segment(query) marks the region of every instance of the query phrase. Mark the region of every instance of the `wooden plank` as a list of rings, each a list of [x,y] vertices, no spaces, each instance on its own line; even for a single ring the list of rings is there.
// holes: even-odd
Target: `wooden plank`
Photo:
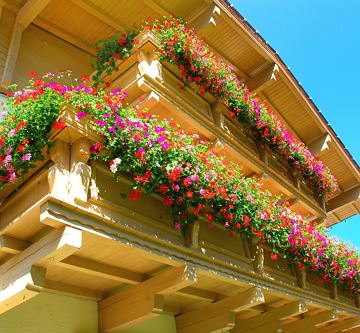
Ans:
[[[26,241],[21,240],[5,235],[1,235],[0,238],[0,251],[12,254],[18,254],[29,246],[31,245],[31,243]]]
[[[28,0],[25,4],[19,11],[17,15],[16,22],[17,24],[21,25],[24,29],[29,26],[31,22],[35,19],[45,7],[49,4],[50,0]]]
[[[17,255],[10,259],[0,266],[1,287],[3,288],[14,281],[18,277],[24,275],[29,269],[29,267],[35,264],[42,267],[46,268],[53,265],[74,253],[81,247],[82,233],[80,230],[69,227],[62,228],[53,230],[36,242]]]
[[[11,283],[4,287],[3,283],[1,283],[0,298],[0,314],[1,314],[21,304],[38,295],[38,291],[33,289],[32,286],[43,286],[45,279],[45,269],[35,266],[27,266],[26,271],[21,274],[23,275],[19,277]]]
[[[44,290],[51,293],[61,294],[74,297],[91,300],[95,301],[99,301],[104,298],[105,294],[101,291],[85,288],[77,285],[73,285],[64,283],[58,281],[46,280],[45,283]]]
[[[284,325],[283,326],[283,332],[286,333],[310,332],[314,330],[315,326],[321,324],[333,321],[338,319],[339,318],[339,314],[335,311],[334,311],[328,310],[330,311],[326,311],[313,315],[315,316],[307,317],[306,318]]]
[[[91,55],[95,56],[96,55],[96,51],[94,47],[73,35],[69,32],[62,28],[58,27],[52,23],[45,19],[39,17],[35,19],[33,23],[37,26],[62,39],[67,42],[84,51]]]
[[[177,332],[185,333],[198,332],[212,332],[212,331],[234,327],[235,324],[232,319],[232,315],[228,312],[238,312],[255,306],[265,302],[264,296],[260,288],[255,287],[213,303],[201,308],[181,315],[176,317]]]
[[[318,329],[318,333],[336,333],[345,330],[347,330],[360,325],[360,319],[358,318],[351,318],[349,319],[343,320],[335,323],[331,323],[330,325],[322,327],[323,328]],[[359,330],[360,332],[360,328],[359,326]]]
[[[169,269],[139,284],[124,290],[99,302],[99,322],[100,332],[111,332],[117,329],[129,326],[147,319],[154,317],[163,311],[163,295],[171,293],[184,288],[196,282],[197,276],[195,268],[188,266],[183,266]]]
[[[137,284],[145,280],[147,276],[146,275],[134,272],[118,267],[105,264],[84,258],[76,256],[71,256],[58,263],[59,266],[67,268],[76,271],[99,277],[105,278],[123,283],[133,284]]]
[[[170,14],[153,0],[142,0],[142,2],[146,4],[149,7],[156,12],[161,16],[167,16]]]
[[[269,322],[266,324],[265,325],[253,328],[245,332],[248,333],[282,333],[281,324],[280,322],[275,320],[276,321]],[[230,332],[232,333],[237,332],[236,330],[231,330]],[[303,331],[307,333],[310,331]]]
[[[44,287],[45,275],[45,269],[70,255],[79,249],[81,245],[82,235],[82,231],[69,227],[53,230],[36,242],[31,245],[21,252],[10,259],[0,266],[0,313],[8,310],[20,304],[37,295],[39,288]]]
[[[115,20],[114,20],[104,13],[99,9],[92,5],[89,4],[92,2],[81,0],[71,0],[71,2],[75,4],[82,9],[88,13],[92,15],[104,23],[116,30],[119,31],[125,30],[124,26],[120,24]]]
[[[237,327],[231,332],[235,333],[246,332],[260,326],[266,325],[274,321],[278,321],[286,318],[304,313],[308,311],[307,307],[303,301],[296,301],[291,303],[287,304],[275,309],[267,311],[257,316],[248,319],[242,320],[237,320]]]

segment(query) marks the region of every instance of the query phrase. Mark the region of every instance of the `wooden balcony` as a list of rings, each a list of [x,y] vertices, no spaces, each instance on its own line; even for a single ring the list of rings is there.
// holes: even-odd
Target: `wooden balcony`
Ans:
[[[76,120],[74,110],[65,106],[62,115],[66,128],[51,135],[53,143],[47,158],[30,177],[18,186],[18,191],[10,188],[3,194],[1,210],[1,233],[0,270],[1,277],[0,312],[4,314],[42,293],[55,293],[98,302],[98,315],[100,332],[109,332],[140,324],[152,318],[169,315],[175,323],[177,332],[213,332],[224,328],[233,332],[258,332],[269,331],[300,332],[315,328],[320,332],[337,332],[339,326],[350,328],[358,325],[359,300],[333,286],[324,285],[316,274],[297,270],[280,257],[276,262],[270,259],[271,249],[239,236],[231,237],[221,226],[215,225],[210,231],[206,222],[201,220],[192,226],[185,235],[174,229],[172,215],[156,195],[143,195],[139,201],[129,201],[120,195],[129,191],[129,180],[124,176],[117,183],[107,166],[96,162],[89,162],[87,152],[90,144],[99,139],[89,122]],[[142,76],[142,84],[129,86],[142,95],[141,88],[157,81]],[[231,137],[223,135],[223,142],[231,142]],[[193,119],[184,112],[183,119]],[[158,101],[152,109],[164,104]],[[145,90],[147,94],[154,94],[154,90]],[[142,102],[149,103],[150,97]]]

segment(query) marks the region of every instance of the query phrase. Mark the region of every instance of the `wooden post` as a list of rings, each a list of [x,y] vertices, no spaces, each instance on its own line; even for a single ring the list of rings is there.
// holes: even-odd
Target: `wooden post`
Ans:
[[[257,239],[253,239],[249,241],[249,247],[251,258],[253,265],[254,272],[260,275],[264,275],[264,252],[263,248],[259,245],[259,243]]]
[[[306,274],[306,270],[302,270],[295,266],[294,268],[297,281],[298,286],[301,288],[305,289],[307,287]]]
[[[70,149],[69,144],[63,141],[56,139],[50,148],[50,158],[55,164],[49,168],[48,175],[48,180],[50,189],[50,193],[57,198],[68,202],[69,182],[69,176],[70,154]]]
[[[149,66],[147,74],[158,81],[162,82],[162,75],[161,64],[159,60],[159,56],[158,56],[157,52],[154,51],[149,54],[149,60],[150,66]]]
[[[70,188],[70,197],[75,201],[86,202],[87,200],[91,176],[91,167],[87,164],[89,157],[90,141],[85,138],[81,138],[71,145],[71,159],[70,180],[69,184]]]

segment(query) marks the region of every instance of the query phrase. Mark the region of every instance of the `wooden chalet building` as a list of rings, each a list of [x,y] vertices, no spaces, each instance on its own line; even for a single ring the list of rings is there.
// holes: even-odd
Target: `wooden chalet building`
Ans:
[[[25,178],[5,187],[0,193],[0,333],[106,333],[110,332],[123,333],[278,332],[301,333],[360,332],[360,299],[334,286],[325,285],[316,274],[291,268],[283,258],[273,262],[270,258],[271,249],[241,237],[229,237],[222,226],[217,225],[211,230],[201,224],[195,224],[186,236],[174,229],[170,212],[155,196],[145,196],[136,202],[119,199],[119,194],[126,185],[126,179],[117,184],[107,166],[89,160],[85,152],[99,137],[87,124],[76,119],[71,109],[64,109],[62,118],[68,127],[52,136],[53,144],[45,160]],[[360,212],[360,174],[358,166],[328,123],[278,55],[226,0],[135,0],[0,0],[0,82],[26,84],[28,71],[44,72],[70,69],[78,76],[92,73],[91,63],[96,53],[94,45],[97,40],[114,34],[148,17],[156,18],[171,14],[187,21],[220,57],[232,66],[239,77],[275,110],[295,137],[300,139],[331,169],[339,184],[338,190],[327,204],[317,199],[309,188],[289,171],[285,172],[274,156],[260,152],[228,115],[226,107],[208,94],[204,97],[189,89],[179,90],[180,81],[174,68],[158,61],[156,40],[150,32],[139,35],[139,47],[111,76],[111,87],[124,87],[129,93],[128,104],[137,104],[162,117],[172,118],[184,127],[195,131],[214,144],[214,150],[241,165],[246,176],[257,175],[266,189],[287,199],[293,210],[320,224],[332,225]]]

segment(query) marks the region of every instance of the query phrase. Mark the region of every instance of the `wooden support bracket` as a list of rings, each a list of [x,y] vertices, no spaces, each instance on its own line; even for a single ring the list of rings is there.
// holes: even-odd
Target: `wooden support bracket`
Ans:
[[[239,333],[252,332],[254,329],[265,326],[266,327],[274,322],[278,322],[281,320],[307,312],[308,310],[304,301],[300,300],[279,307],[275,309],[269,310],[257,316],[242,320],[237,320],[236,326],[232,333]]]
[[[107,298],[99,302],[99,325],[101,333],[112,332],[120,328],[126,327],[158,315],[163,311],[163,295],[171,293],[187,287],[196,282],[197,276],[195,268],[188,266],[184,266],[169,269],[143,282]]]
[[[200,309],[185,313],[176,317],[177,333],[191,333],[195,332],[200,333],[204,333],[211,332],[222,329],[229,329],[235,327],[235,313],[255,306],[264,302],[265,301],[264,296],[260,288],[255,287],[245,291],[213,303]]]
[[[64,228],[53,230],[49,233],[17,255],[10,259],[0,266],[0,313],[8,310],[37,295],[37,291],[29,287],[33,286],[44,286],[45,269],[55,264],[69,256],[75,252],[81,247],[82,241],[82,231],[69,227],[64,227]]]

